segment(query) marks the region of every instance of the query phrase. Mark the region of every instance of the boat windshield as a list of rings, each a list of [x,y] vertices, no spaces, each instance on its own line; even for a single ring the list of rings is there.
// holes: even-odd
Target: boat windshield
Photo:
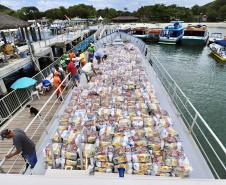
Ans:
[[[177,31],[179,30],[163,30],[160,35],[160,36],[165,37],[176,37],[180,36],[183,32],[182,30]]]
[[[222,38],[222,33],[212,33],[211,36],[213,38]]]
[[[204,37],[205,35],[205,31],[184,31],[184,36],[195,36]]]

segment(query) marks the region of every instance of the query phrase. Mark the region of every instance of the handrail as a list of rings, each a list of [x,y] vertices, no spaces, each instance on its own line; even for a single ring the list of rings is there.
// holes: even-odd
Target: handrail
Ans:
[[[52,100],[53,96],[55,96],[57,92],[66,81],[67,80],[69,79],[70,73],[69,73],[61,83],[59,87],[58,85],[58,87],[49,98],[42,107],[36,115],[32,120],[27,126],[24,131],[26,133],[28,131],[35,121],[40,115],[40,114],[49,102]],[[3,165],[6,159],[5,156],[0,163],[0,168]],[[11,153],[14,149],[15,148],[13,145],[13,148],[12,146],[7,154]],[[19,156],[17,156],[17,157],[13,164],[11,165],[14,165],[17,160],[18,160]],[[39,126],[43,123],[40,123],[38,127],[41,127]],[[11,171],[12,167],[8,170]]]
[[[217,141],[218,143],[221,147],[225,154],[226,154],[226,149],[222,143],[216,135],[212,130],[204,119],[198,111],[194,106],[189,99],[182,90],[172,77],[165,68],[156,58],[157,57],[155,57],[150,53],[153,56],[151,57],[155,58],[155,61],[159,63],[159,64],[170,78],[174,83],[177,88],[186,99],[187,97],[187,101],[197,114],[199,118],[200,118],[207,128]],[[150,49],[148,49],[149,51],[150,52]]]
[[[166,69],[162,64],[156,57],[152,55],[151,51],[142,40],[136,38],[132,36],[122,32],[118,32],[111,35],[106,36],[105,38],[96,42],[96,44],[97,48],[103,45],[108,39],[108,42],[112,42],[114,38],[114,37],[119,36],[119,35],[124,37],[124,40],[129,40],[137,46],[140,50],[140,52],[144,54],[146,49],[147,51],[146,59],[154,61],[153,62],[153,68],[158,76],[169,95],[176,106],[176,107],[181,114],[182,115],[182,119],[186,120],[186,116],[180,109],[174,97],[175,96],[179,99],[189,115],[192,119],[192,125],[189,124],[189,132],[194,139],[197,144],[201,149],[203,153],[204,156],[209,163],[210,168],[214,173],[217,178],[220,178],[219,171],[220,170],[217,171],[216,165],[213,164],[213,159],[209,157],[207,149],[203,148],[201,142],[205,142],[205,145],[208,146],[208,149],[213,152],[214,158],[215,156],[216,161],[218,161],[225,173],[226,175],[226,172],[225,161],[223,160],[226,156],[226,149],[223,144],[216,135],[204,119],[185,94]],[[197,119],[199,119],[203,125],[210,135],[211,139],[213,137],[214,140],[222,152],[223,156],[221,158],[219,155],[215,150],[213,145],[204,133],[203,131],[197,122]],[[200,141],[196,134],[196,130],[194,130],[194,126],[195,126],[199,129],[203,136],[203,140]],[[174,88],[174,93],[172,96],[169,92],[170,88]],[[195,113],[193,117],[191,113],[188,109],[188,106],[190,106],[191,110]],[[181,99],[179,94],[181,94],[184,99],[185,99],[185,103],[184,104],[182,99]],[[163,78],[166,80],[169,85],[168,86],[164,83]],[[155,65],[157,69],[154,68]],[[171,84],[168,83],[171,81]]]
[[[24,131],[26,133],[30,127],[38,117],[39,115],[47,104],[52,98],[55,95],[56,91],[60,88],[58,87],[54,92],[43,106],[39,111],[39,112],[32,120],[27,126]],[[89,39],[93,37],[93,35],[91,35],[81,42],[82,43],[84,42],[85,44],[88,40],[88,42],[92,40]],[[61,59],[57,59],[56,61],[45,68],[41,71],[39,73],[43,72],[44,70],[53,65],[59,60]],[[7,158],[3,158],[0,163],[0,166],[1,168],[4,163],[6,159]],[[8,150],[7,154],[11,153],[14,149],[16,147],[11,147],[9,151]],[[61,84],[63,84],[69,76],[71,74],[68,74],[62,82]],[[17,159],[16,158],[13,164],[14,165],[16,161],[17,160],[20,158],[18,156]],[[87,47],[89,44],[90,43],[87,43]],[[77,44],[76,46],[73,47],[76,48]],[[80,44],[79,42],[78,46]],[[11,171],[11,168],[10,169]]]
[[[7,105],[4,104],[4,100],[8,99],[10,96],[14,96],[14,93],[17,93],[17,90],[14,90],[12,91],[2,98],[0,100],[4,105],[3,109],[2,107],[3,111],[5,106],[5,113],[6,112],[7,112],[6,116],[2,116],[0,120],[0,124],[4,122],[6,120],[12,116],[19,107],[20,106],[21,106],[21,102],[15,102],[19,104],[19,106],[14,108],[12,111],[8,111],[7,109],[8,109]],[[41,79],[43,79],[43,75],[45,71],[49,69],[50,67],[55,65],[55,64],[59,63],[61,57],[60,57],[48,66],[43,69],[32,77],[33,79],[39,77],[37,76],[41,75]],[[76,46],[83,44],[81,43],[86,43],[88,41],[89,43],[89,39],[95,34],[93,34],[87,38],[79,43],[75,46],[73,47],[76,48]],[[27,100],[31,97],[28,96],[26,100]],[[23,102],[22,102],[23,105],[25,103]]]

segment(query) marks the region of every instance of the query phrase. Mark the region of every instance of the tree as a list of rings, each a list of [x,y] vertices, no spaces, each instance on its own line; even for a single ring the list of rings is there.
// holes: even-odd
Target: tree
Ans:
[[[32,20],[41,18],[42,14],[41,13],[37,7],[32,6],[30,7],[24,7],[18,10],[17,12],[17,16],[22,19],[25,20]]]
[[[219,11],[220,15],[220,16],[223,20],[226,19],[226,5],[225,5],[221,7]]]
[[[212,9],[208,9],[207,13],[208,12],[207,14],[209,22],[210,21],[216,21],[216,19],[218,16],[218,15],[217,11],[216,11]]]
[[[75,5],[68,8],[68,12],[69,16],[73,18],[73,17],[88,18],[95,16],[96,16],[96,10],[93,6],[82,4],[78,4],[80,5]]]
[[[52,20],[58,19],[63,20],[61,19],[65,19],[64,15],[63,15],[61,10],[57,8],[52,8],[54,9],[50,9],[44,12],[44,15],[48,18]]]
[[[200,15],[201,11],[199,6],[198,5],[194,5],[191,9],[191,10],[194,16],[195,15]]]

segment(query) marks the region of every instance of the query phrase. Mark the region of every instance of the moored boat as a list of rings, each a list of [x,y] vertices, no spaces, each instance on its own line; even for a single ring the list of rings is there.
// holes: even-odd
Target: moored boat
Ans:
[[[206,25],[202,25],[198,24],[200,25],[189,25],[185,28],[184,33],[184,35],[181,40],[181,43],[185,45],[206,45],[209,35],[208,30]]]
[[[148,42],[158,42],[159,40],[159,36],[162,30],[161,28],[151,28],[147,30],[147,35],[148,35],[145,41]]]
[[[213,33],[210,35],[208,45],[215,42],[216,41],[221,40],[225,40],[225,38],[222,33],[218,32],[214,32],[216,33]]]
[[[218,41],[214,41],[216,42],[209,45],[211,46],[209,46],[211,50],[213,55],[218,59],[221,61],[222,61],[226,62],[226,40],[220,40]]]
[[[131,30],[133,36],[137,38],[141,39],[146,42],[155,42],[159,41],[159,36],[162,30],[161,28],[154,28],[138,27],[140,28],[135,28]]]
[[[182,25],[183,21],[172,21],[173,25],[172,24],[168,26],[167,26],[161,31],[159,39],[159,43],[162,44],[175,44],[179,42],[183,36],[184,34],[184,29]]]
[[[144,40],[148,35],[146,33],[148,28],[144,27],[136,27],[138,28],[133,28],[131,31],[132,35],[137,38]]]

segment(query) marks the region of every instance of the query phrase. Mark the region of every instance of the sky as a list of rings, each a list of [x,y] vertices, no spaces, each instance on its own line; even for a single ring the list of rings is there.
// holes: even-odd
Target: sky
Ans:
[[[102,9],[106,7],[113,8],[120,10],[122,10],[127,7],[129,11],[137,10],[140,7],[146,5],[161,4],[166,4],[168,5],[173,4],[177,4],[178,6],[182,6],[191,7],[196,4],[200,5],[204,5],[205,4],[214,1],[212,0],[0,0],[0,4],[4,5],[10,8],[15,10],[25,6],[35,6],[39,8],[39,10],[44,11],[51,8],[55,8],[61,6],[63,6],[67,8],[70,6],[81,3],[86,4],[93,5],[94,7],[98,9]]]

